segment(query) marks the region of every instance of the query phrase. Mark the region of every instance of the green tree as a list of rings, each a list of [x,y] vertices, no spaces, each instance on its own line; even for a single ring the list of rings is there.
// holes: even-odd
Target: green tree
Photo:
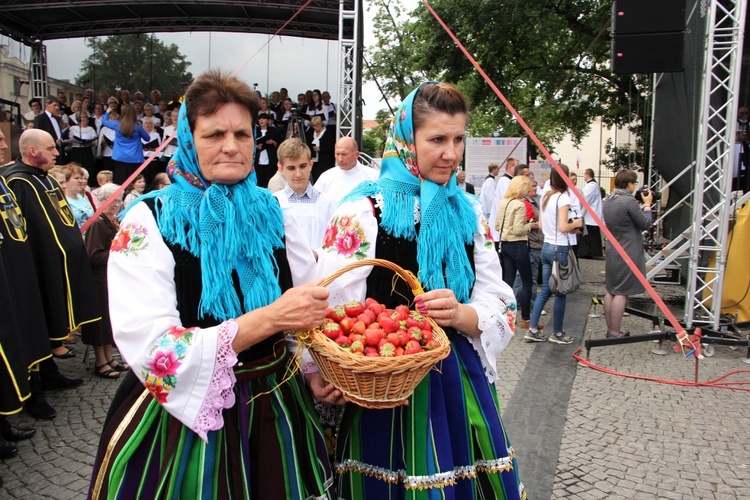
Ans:
[[[431,5],[547,147],[570,133],[576,143],[587,134],[594,119],[601,117],[607,125],[632,126],[635,133],[648,134],[646,116],[648,106],[643,105],[650,91],[650,77],[639,75],[614,75],[609,68],[610,46],[611,0],[540,0],[534,3],[517,0],[432,0]],[[412,30],[395,44],[379,43],[370,50],[386,52],[372,55],[373,60],[395,61],[391,65],[399,75],[391,80],[413,84],[409,90],[419,82],[404,77],[414,75],[455,82],[466,96],[471,108],[470,135],[524,136],[519,124],[427,9],[419,6],[409,19],[400,21],[400,28]],[[382,72],[373,72],[389,97],[399,97],[388,80],[387,67],[382,65]],[[390,11],[395,9],[393,0],[388,3]],[[530,141],[532,158],[536,149]],[[378,0],[381,9],[387,0]]]
[[[363,139],[362,150],[373,158],[382,156],[384,149],[387,134],[391,121],[392,116],[388,110],[382,109],[376,113],[375,119],[379,124],[363,134]]]
[[[97,91],[101,89],[111,93],[117,88],[128,89],[132,94],[139,89],[146,97],[152,89],[157,89],[168,96],[170,91],[183,91],[192,80],[192,74],[186,70],[190,64],[175,44],[167,46],[154,35],[130,34],[107,37],[103,39],[96,37],[87,40],[87,45],[93,53],[82,62],[80,74],[75,80],[78,85],[92,87]]]

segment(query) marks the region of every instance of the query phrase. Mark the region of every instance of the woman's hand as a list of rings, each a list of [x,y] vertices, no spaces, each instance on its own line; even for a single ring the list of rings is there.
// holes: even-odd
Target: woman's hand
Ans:
[[[327,384],[318,371],[313,373],[309,373],[304,376],[309,387],[314,396],[317,400],[331,404],[342,405],[346,403],[346,402],[340,390],[336,389],[332,384]]]
[[[418,312],[433,319],[440,326],[454,328],[469,336],[478,336],[482,333],[478,328],[478,317],[474,308],[458,302],[453,291],[449,289],[437,289],[425,293],[415,297],[415,304]]]
[[[237,318],[238,331],[232,346],[235,352],[240,352],[248,347],[257,343],[278,332],[289,330],[307,330],[320,325],[324,320],[328,303],[329,290],[325,287],[317,286],[318,281],[287,290],[281,297],[269,305],[249,312]]]

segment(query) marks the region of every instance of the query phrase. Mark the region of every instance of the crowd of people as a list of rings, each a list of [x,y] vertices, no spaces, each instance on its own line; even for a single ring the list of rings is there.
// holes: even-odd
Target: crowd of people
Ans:
[[[105,90],[95,94],[91,88],[75,94],[74,101],[68,106],[66,92],[42,99],[34,98],[29,101],[30,111],[23,116],[23,128],[42,128],[55,138],[60,153],[58,164],[77,163],[91,174],[92,183],[100,170],[114,171],[116,183],[123,184],[144,159],[154,156],[143,176],[149,185],[158,172],[163,172],[177,149],[176,138],[158,154],[154,151],[174,134],[181,100],[179,92],[173,92],[169,101],[163,100],[160,91],[154,89],[146,99],[140,91],[135,92],[132,99],[129,90],[119,90],[111,97]],[[336,108],[328,91],[311,90],[298,94],[296,101],[289,97],[286,87],[264,97],[257,91],[260,107],[255,119],[256,153],[255,164],[257,168],[258,185],[265,188],[276,171],[276,149],[284,139],[295,136],[305,141],[312,151],[314,161],[312,175],[313,182],[325,171],[334,166],[334,148],[336,129]]]
[[[505,172],[500,176],[500,165],[491,163],[480,194],[483,212],[489,221],[496,250],[502,263],[503,280],[512,286],[521,311],[520,327],[527,330],[523,338],[529,342],[550,342],[563,345],[571,344],[574,339],[563,331],[567,296],[550,293],[549,282],[554,262],[567,264],[570,248],[575,259],[604,257],[602,235],[598,221],[604,222],[623,245],[630,258],[645,273],[645,256],[641,232],[650,226],[652,195],[647,188],[641,197],[642,208],[634,196],[637,174],[630,170],[619,171],[615,179],[615,190],[606,200],[591,168],[584,171],[584,186],[580,194],[587,204],[584,210],[577,194],[577,174],[563,164],[550,172],[550,176],[538,194],[538,184],[529,168],[514,158],[505,160]],[[608,241],[606,262],[607,288],[604,311],[608,329],[605,337],[614,338],[630,334],[619,330],[628,295],[643,293],[643,287]],[[546,314],[544,307],[550,298],[554,299],[552,332],[548,335],[542,334],[541,316]],[[563,178],[568,177],[572,187]]]

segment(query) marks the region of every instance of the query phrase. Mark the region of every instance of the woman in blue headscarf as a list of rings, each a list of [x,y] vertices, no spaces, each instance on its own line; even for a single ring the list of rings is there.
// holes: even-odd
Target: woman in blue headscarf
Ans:
[[[114,398],[104,428],[92,476],[90,498],[329,498],[332,479],[323,436],[301,376],[287,376],[289,356],[283,332],[287,330],[308,329],[323,322],[329,291],[319,286],[293,286],[306,283],[314,273],[314,257],[300,229],[285,217],[270,192],[255,185],[253,125],[259,106],[255,92],[235,78],[211,72],[201,75],[187,91],[177,124],[179,147],[168,167],[172,185],[142,197],[128,209],[113,240],[108,265],[109,299],[114,336],[120,352],[132,368]],[[333,403],[341,394],[322,383],[318,373],[307,373],[308,382],[318,398]]]
[[[497,394],[493,384],[497,378],[496,359],[512,337],[516,305],[511,288],[502,281],[502,273],[478,199],[458,188],[454,177],[464,149],[467,106],[461,93],[451,84],[425,83],[410,94],[400,107],[390,129],[378,181],[360,184],[339,206],[326,233],[323,247],[319,253],[319,271],[325,276],[347,263],[366,258],[387,259],[416,274],[427,291],[414,299],[416,309],[444,327],[451,341],[451,354],[419,384],[407,405],[387,410],[371,410],[347,404],[337,439],[335,470],[339,475],[339,495],[343,498],[371,499],[394,498],[469,498],[518,499],[524,495],[511,448],[500,420]],[[329,303],[338,304],[371,297],[392,308],[412,294],[404,282],[393,283],[393,273],[377,266],[349,271],[331,285]]]

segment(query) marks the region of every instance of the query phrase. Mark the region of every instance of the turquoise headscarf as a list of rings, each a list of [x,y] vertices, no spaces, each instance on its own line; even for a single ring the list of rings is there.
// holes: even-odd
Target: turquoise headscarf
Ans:
[[[284,231],[282,213],[276,200],[270,192],[257,186],[254,167],[248,177],[233,185],[211,184],[204,178],[199,165],[187,114],[187,106],[184,102],[180,109],[177,126],[179,146],[167,168],[173,184],[148,194],[140,199],[158,198],[162,203],[156,203],[157,221],[161,233],[165,240],[184,249],[201,260],[202,292],[198,313],[199,318],[209,314],[222,321],[238,317],[245,312],[270,304],[281,295],[278,279],[278,266],[273,255],[273,250],[283,247]],[[245,303],[241,305],[232,281],[232,271],[237,271]]]
[[[435,82],[425,82],[404,100],[393,119],[388,135],[378,181],[360,184],[346,199],[352,199],[379,194],[383,195],[382,226],[392,236],[413,240],[417,237],[417,260],[419,267],[419,280],[427,290],[450,288],[461,303],[468,302],[475,277],[465,250],[465,245],[471,244],[477,226],[476,213],[468,196],[456,183],[454,173],[444,186],[423,178],[419,172],[412,119],[413,102],[416,95],[425,84]],[[417,236],[414,220],[414,197],[419,199],[421,218],[420,230]]]

